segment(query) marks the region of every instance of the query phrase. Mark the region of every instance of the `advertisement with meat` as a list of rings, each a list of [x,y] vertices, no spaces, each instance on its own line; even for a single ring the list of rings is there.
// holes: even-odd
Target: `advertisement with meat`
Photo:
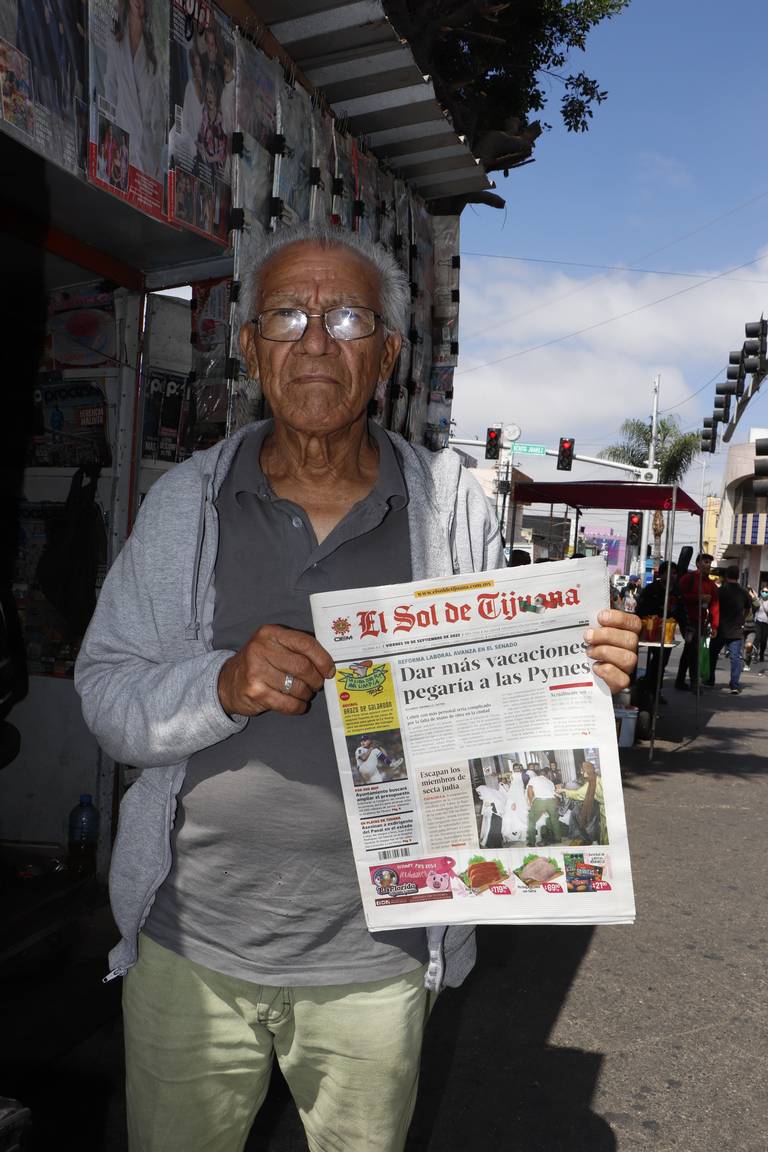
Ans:
[[[168,161],[169,51],[169,0],[90,0],[88,22],[91,97],[88,160],[88,176],[93,183],[158,219],[165,217],[165,189]]]
[[[208,0],[170,0],[170,103],[168,149],[168,215],[172,221],[224,244],[228,242],[228,232],[232,177],[231,141],[235,126],[236,65],[234,36],[231,20]]]
[[[634,902],[612,699],[605,683],[594,676],[583,633],[608,604],[608,578],[604,560],[594,558],[311,596],[316,637],[335,659],[336,679],[325,691],[366,922],[371,931],[444,923],[630,923],[634,918]]]
[[[81,175],[85,175],[87,132],[87,54],[85,0],[40,0],[36,4],[25,0],[0,0],[0,128],[62,167]]]

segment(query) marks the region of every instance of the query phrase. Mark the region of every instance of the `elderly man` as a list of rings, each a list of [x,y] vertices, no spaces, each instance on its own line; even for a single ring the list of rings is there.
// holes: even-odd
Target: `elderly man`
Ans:
[[[335,670],[330,655],[313,639],[309,593],[364,584],[372,570],[381,584],[503,566],[499,532],[483,494],[452,452],[430,454],[368,422],[367,409],[378,383],[389,378],[399,351],[409,286],[394,260],[351,233],[306,227],[271,236],[250,285],[254,308],[240,338],[250,373],[259,378],[274,418],[247,428],[168,472],[147,495],[127,544],[107,577],[77,664],[76,681],[87,722],[111,757],[145,769],[124,799],[110,878],[113,910],[123,938],[110,955],[114,976],[127,973],[124,991],[128,1119],[132,1152],[233,1152],[242,1148],[267,1087],[275,1054],[299,1109],[312,1152],[397,1152],[402,1149],[414,1103],[428,989],[460,983],[474,963],[474,937],[470,927],[368,933],[362,914],[326,708],[319,694]],[[596,672],[615,690],[625,686],[635,662],[636,618],[608,611],[587,637]]]

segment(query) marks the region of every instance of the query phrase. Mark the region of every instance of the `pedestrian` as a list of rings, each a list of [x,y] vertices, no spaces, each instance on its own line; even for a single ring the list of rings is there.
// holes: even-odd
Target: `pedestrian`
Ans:
[[[757,650],[758,663],[764,663],[766,646],[768,639],[768,584],[762,584],[759,595],[759,603],[754,612],[755,634],[755,646]]]
[[[528,847],[535,847],[539,838],[542,844],[558,843],[562,839],[559,818],[559,805],[557,800],[555,784],[543,769],[538,765],[532,763],[526,793],[529,806],[528,812],[527,843]],[[542,817],[547,819],[538,824]]]
[[[675,682],[676,690],[690,690],[686,681],[686,672],[690,678],[690,689],[699,691],[699,667],[701,643],[708,635],[712,638],[716,637],[719,622],[718,587],[710,575],[713,558],[710,554],[702,553],[696,558],[696,571],[686,573],[678,581],[689,621]]]
[[[710,641],[710,674],[707,682],[710,687],[715,685],[715,668],[718,655],[723,648],[727,649],[730,660],[729,688],[732,694],[739,695],[742,664],[742,650],[745,620],[752,607],[752,598],[739,582],[739,570],[737,566],[729,566],[725,571],[725,579],[719,590],[718,596],[719,608],[719,624],[716,636]]]
[[[679,586],[677,565],[673,562],[662,561],[659,565],[652,582],[641,590],[638,596],[635,612],[641,619],[653,616],[663,620],[665,599],[667,604],[666,617],[676,621],[683,637],[688,626],[688,618],[683,598]],[[645,675],[638,678],[637,683],[648,692],[655,694],[659,676],[660,654],[663,650],[662,679],[671,655],[672,648],[663,646],[664,638],[660,637],[659,647],[649,647]],[[671,569],[669,575],[669,593],[667,597],[667,567]],[[660,691],[659,702],[666,705],[667,700]]]
[[[638,598],[640,591],[639,579],[636,577],[631,577],[621,594],[624,611],[629,612],[635,612]]]
[[[273,418],[244,428],[167,472],[148,492],[126,546],[107,576],[77,662],[76,681],[87,723],[111,758],[144,769],[123,800],[111,871],[111,903],[123,938],[110,955],[113,976],[122,975],[130,1152],[240,1152],[267,1090],[273,1056],[277,1057],[314,1151],[401,1152],[414,1105],[428,990],[460,984],[475,962],[472,926],[369,933],[365,925],[328,716],[321,692],[336,668],[312,634],[309,593],[380,584],[503,567],[502,541],[487,499],[454,452],[419,449],[368,420],[367,409],[378,385],[390,378],[399,350],[410,297],[407,279],[393,258],[358,234],[314,224],[270,235],[242,288],[250,316],[239,337],[250,377],[258,378]],[[639,622],[627,614],[605,611],[590,634],[587,655],[613,692],[625,687],[634,665]]]

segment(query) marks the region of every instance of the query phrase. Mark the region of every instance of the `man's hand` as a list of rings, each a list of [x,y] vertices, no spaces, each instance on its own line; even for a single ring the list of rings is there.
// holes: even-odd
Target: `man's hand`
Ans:
[[[264,625],[254,633],[243,647],[222,666],[218,682],[218,695],[223,708],[229,715],[253,716],[271,710],[290,715],[298,715],[307,711],[308,703],[323,685],[323,681],[335,675],[335,665],[327,651],[309,634],[276,625]],[[285,692],[286,676],[293,677],[289,691]]]
[[[641,629],[641,619],[635,615],[616,610],[603,610],[597,615],[600,627],[587,629],[584,636],[587,643],[587,655],[596,662],[592,670],[607,683],[612,693],[616,693],[629,686],[629,678],[637,663],[638,636]]]

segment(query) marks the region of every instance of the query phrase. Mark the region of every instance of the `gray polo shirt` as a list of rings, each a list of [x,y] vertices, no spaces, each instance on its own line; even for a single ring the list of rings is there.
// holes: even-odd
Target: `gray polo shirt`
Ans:
[[[369,934],[363,917],[326,706],[321,691],[305,715],[291,718],[272,711],[252,718],[242,731],[190,758],[172,835],[173,866],[157,896],[143,930],[155,941],[215,971],[273,985],[329,985],[382,979],[412,970],[428,959],[424,929]],[[369,427],[379,452],[379,476],[372,490],[319,545],[303,508],[274,495],[259,465],[260,447],[270,428],[243,441],[217,499],[220,535],[215,572],[214,647],[239,649],[262,624],[273,623],[312,632],[309,593],[412,579],[405,482],[391,441],[377,425]]]

